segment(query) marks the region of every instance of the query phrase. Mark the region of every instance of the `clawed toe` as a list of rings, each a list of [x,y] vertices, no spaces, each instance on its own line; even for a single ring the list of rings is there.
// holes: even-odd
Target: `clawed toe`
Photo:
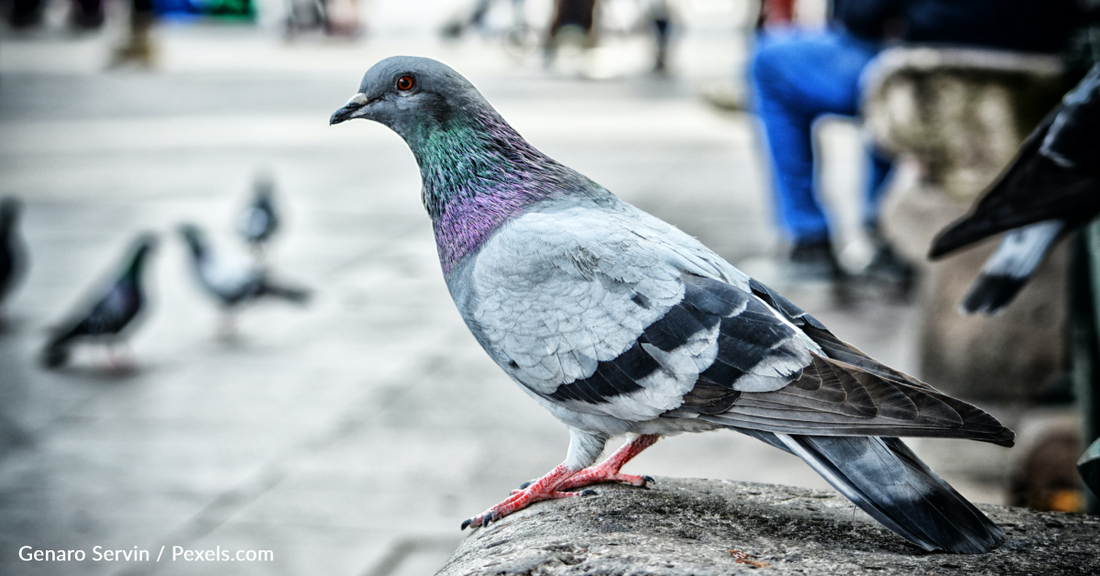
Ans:
[[[488,511],[482,515],[464,520],[461,526],[461,530],[464,530],[469,527],[472,527],[473,529],[487,527],[495,518],[496,514],[492,511]]]

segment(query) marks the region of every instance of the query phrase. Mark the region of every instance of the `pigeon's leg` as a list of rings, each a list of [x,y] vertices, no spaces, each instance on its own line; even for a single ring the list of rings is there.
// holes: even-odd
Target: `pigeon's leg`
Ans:
[[[599,464],[580,471],[563,482],[558,486],[557,490],[567,490],[598,483],[615,482],[622,482],[637,486],[643,486],[652,481],[650,477],[625,474],[619,472],[624,465],[644,450],[657,442],[659,436],[655,434],[639,435],[624,445],[604,461]]]
[[[567,479],[578,472],[579,468],[569,466],[563,463],[541,478],[530,483],[522,489],[513,492],[511,496],[480,515],[466,520],[462,524],[463,529],[469,526],[480,527],[526,507],[533,503],[544,500],[587,495],[594,493],[589,490],[578,493],[558,491],[558,487]]]
[[[577,493],[558,491],[559,486],[575,474],[592,465],[604,448],[607,437],[599,433],[570,428],[571,439],[566,460],[543,477],[528,484],[523,489],[513,492],[511,496],[480,515],[462,522],[462,528],[469,526],[480,527],[526,507],[538,501],[594,494],[590,489]]]

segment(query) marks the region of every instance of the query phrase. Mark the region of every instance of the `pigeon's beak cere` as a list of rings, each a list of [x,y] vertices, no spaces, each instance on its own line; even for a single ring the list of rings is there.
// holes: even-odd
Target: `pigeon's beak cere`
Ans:
[[[334,125],[354,118],[361,117],[365,112],[365,106],[369,103],[369,99],[362,93],[357,93],[349,100],[347,104],[332,114],[330,121],[330,125]]]

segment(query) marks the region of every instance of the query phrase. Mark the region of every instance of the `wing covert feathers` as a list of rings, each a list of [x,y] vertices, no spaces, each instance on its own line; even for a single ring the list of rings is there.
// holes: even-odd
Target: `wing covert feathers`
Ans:
[[[666,415],[673,417],[690,417],[725,426],[769,432],[823,436],[914,436],[964,438],[1012,446],[1015,434],[988,414],[973,405],[951,397],[918,380],[884,365],[837,338],[818,321],[763,285],[754,282],[752,290],[774,308],[781,311],[821,348],[822,354],[813,353],[811,363],[784,387],[770,391],[737,391],[714,370],[704,372],[693,390],[686,395],[684,405]]]

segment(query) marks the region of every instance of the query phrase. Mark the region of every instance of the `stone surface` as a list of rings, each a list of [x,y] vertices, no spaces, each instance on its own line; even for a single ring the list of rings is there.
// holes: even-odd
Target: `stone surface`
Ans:
[[[1006,543],[985,555],[959,555],[923,552],[882,527],[835,492],[772,485],[709,480],[659,478],[651,489],[639,489],[616,485],[597,487],[597,496],[540,503],[468,535],[437,576],[481,575],[520,576],[584,575],[619,576],[712,576],[757,572],[770,575],[893,575],[934,574],[938,576],[1032,574],[1048,576],[1100,574],[1100,517],[1037,512],[1016,508],[986,505],[978,506],[1005,531]]]

